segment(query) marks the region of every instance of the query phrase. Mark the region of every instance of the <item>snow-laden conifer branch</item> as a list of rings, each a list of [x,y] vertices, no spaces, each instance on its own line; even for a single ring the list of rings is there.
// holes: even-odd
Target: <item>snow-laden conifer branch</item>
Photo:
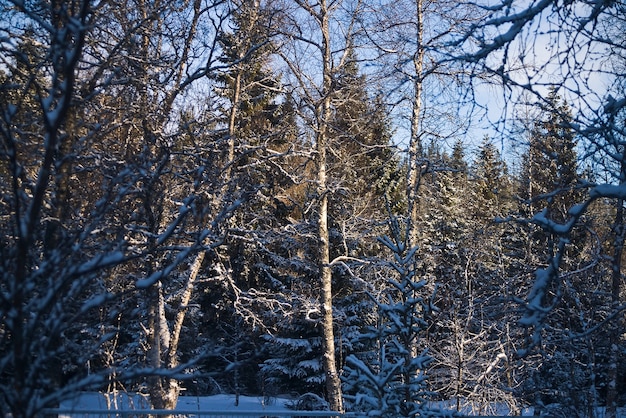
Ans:
[[[390,235],[380,237],[379,241],[391,252],[391,260],[380,260],[380,265],[388,267],[389,276],[384,279],[385,288],[378,295],[370,294],[370,298],[374,301],[379,318],[377,324],[361,337],[371,339],[377,349],[369,354],[369,358],[375,360],[367,363],[354,354],[347,358],[346,375],[345,380],[348,388],[358,388],[357,394],[348,396],[358,408],[362,408],[375,416],[437,416],[441,412],[429,409],[425,401],[428,396],[425,371],[432,359],[423,347],[422,339],[428,326],[428,315],[431,309],[431,299],[425,278],[417,281],[416,272],[416,247],[409,247],[402,233],[398,219],[394,217],[389,220]]]

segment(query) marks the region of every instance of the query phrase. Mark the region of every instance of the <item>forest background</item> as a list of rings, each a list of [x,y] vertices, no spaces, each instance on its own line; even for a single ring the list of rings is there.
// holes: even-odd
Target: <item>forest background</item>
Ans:
[[[559,1],[335,0],[196,0],[111,2],[107,0],[0,1],[0,408],[16,417],[32,417],[83,390],[145,392],[154,408],[173,408],[182,389],[188,394],[307,395],[333,410],[364,411],[373,416],[432,416],[427,400],[452,400],[454,407],[486,415],[494,405],[505,404],[514,412],[530,404],[537,411],[556,403],[565,416],[594,416],[601,405],[609,418],[626,402],[624,251],[624,200],[626,196],[624,3],[620,1]],[[486,126],[490,136],[475,133]]]

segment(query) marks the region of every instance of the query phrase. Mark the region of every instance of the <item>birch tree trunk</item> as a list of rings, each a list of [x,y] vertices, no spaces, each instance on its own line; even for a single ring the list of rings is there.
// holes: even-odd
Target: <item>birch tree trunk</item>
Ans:
[[[422,0],[416,0],[415,6],[416,8],[416,50],[412,58],[414,73],[411,124],[408,153],[407,186],[407,201],[409,218],[408,231],[409,238],[408,243],[409,247],[417,245],[418,235],[417,226],[419,210],[419,203],[418,192],[422,174],[426,162],[423,158],[423,149],[421,141],[421,128],[420,130],[422,107],[423,75],[424,52],[423,37],[423,17]]]
[[[318,195],[319,199],[318,218],[318,262],[322,291],[321,307],[322,311],[323,341],[323,362],[327,394],[331,409],[335,411],[343,411],[341,383],[337,369],[335,354],[332,290],[332,273],[330,263],[330,248],[328,224],[327,152],[329,129],[328,125],[331,117],[332,69],[332,57],[328,9],[326,0],[321,0],[319,14],[322,38],[323,74],[322,96],[318,111],[319,119],[316,142]]]

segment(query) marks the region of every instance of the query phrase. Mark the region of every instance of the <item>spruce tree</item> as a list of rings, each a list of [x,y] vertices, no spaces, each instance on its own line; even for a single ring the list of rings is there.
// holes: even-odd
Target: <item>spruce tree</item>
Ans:
[[[230,384],[234,387],[256,391],[263,391],[266,386],[259,366],[273,356],[272,343],[262,335],[271,330],[280,334],[281,327],[279,313],[272,315],[268,305],[279,306],[290,298],[284,291],[297,274],[284,267],[290,255],[284,250],[294,242],[280,230],[293,210],[288,189],[293,186],[285,160],[296,136],[293,107],[289,97],[281,93],[280,80],[268,64],[275,49],[271,38],[275,17],[270,7],[254,0],[242,0],[234,3],[229,29],[217,38],[222,51],[221,61],[225,69],[216,76],[216,90],[221,100],[219,124],[223,129],[216,131],[213,136],[218,156],[213,162],[220,168],[215,173],[222,178],[221,201],[227,205],[240,200],[246,201],[246,209],[233,216],[228,225],[229,234],[222,247],[211,255],[211,264],[206,263],[205,274],[210,275],[219,266],[220,277],[213,289],[222,293],[218,316],[204,326],[223,330],[221,335],[213,340],[227,345],[217,350],[228,351],[228,346],[239,344],[241,335],[248,335],[247,345],[256,347],[245,362],[232,360],[241,354],[233,350],[225,361],[233,362],[229,367]],[[224,362],[209,361],[204,365],[208,371],[223,373]],[[210,295],[205,293],[203,300],[211,299]],[[243,372],[242,365],[252,365]],[[228,332],[236,326],[237,333]]]
[[[576,149],[576,140],[572,126],[572,116],[568,105],[559,96],[556,89],[552,89],[543,108],[545,113],[531,128],[527,153],[523,158],[523,168],[520,195],[528,204],[527,214],[533,215],[538,211],[546,209],[548,218],[563,222],[567,217],[567,210],[580,199],[581,195],[575,188],[579,179]]]
[[[428,325],[432,307],[431,302],[432,295],[428,289],[427,280],[419,278],[415,260],[418,248],[407,246],[407,234],[397,218],[393,216],[389,219],[389,235],[380,238],[381,244],[392,254],[388,262],[381,262],[385,267],[384,289],[369,295],[374,300],[378,319],[375,326],[370,326],[361,338],[372,340],[372,351],[348,356],[345,380],[347,397],[352,401],[356,410],[366,411],[368,416],[383,417],[413,417],[434,416],[438,413],[428,405],[429,393],[426,382],[426,372],[432,359],[424,348],[424,339]]]
[[[465,145],[461,139],[457,139],[454,144],[452,148],[452,152],[450,156],[450,160],[449,165],[452,170],[463,174],[467,174],[468,166],[466,159],[465,161],[466,156],[465,149]]]
[[[331,124],[331,150],[328,163],[333,167],[331,180],[336,192],[330,202],[331,216],[337,220],[353,218],[382,220],[386,217],[384,202],[385,193],[399,201],[399,186],[398,160],[394,157],[391,145],[392,132],[384,103],[379,97],[372,98],[367,88],[367,78],[360,73],[356,53],[352,50],[346,56],[346,62],[334,76],[334,82],[337,90],[332,101],[333,114]]]
[[[477,216],[485,220],[492,221],[499,217],[503,217],[507,215],[506,210],[506,205],[510,198],[510,187],[507,168],[498,150],[488,137],[484,137],[480,145],[475,163],[473,168],[475,179]]]
[[[540,368],[529,368],[521,394],[538,409],[566,398],[573,411],[586,411],[591,398],[596,398],[598,386],[595,380],[603,366],[597,365],[595,356],[607,350],[602,341],[587,337],[573,338],[558,342],[562,332],[585,335],[588,320],[597,315],[595,306],[602,305],[600,293],[587,290],[604,286],[590,267],[594,264],[594,241],[588,240],[587,230],[590,225],[581,217],[565,235],[550,225],[567,223],[572,218],[570,210],[586,198],[580,188],[584,180],[579,172],[575,133],[572,127],[573,116],[567,104],[553,88],[542,107],[543,113],[530,130],[528,149],[523,158],[520,181],[521,213],[527,221],[523,223],[526,245],[524,259],[517,274],[524,271],[535,278],[532,289],[520,285],[533,301],[527,305],[521,323],[529,328],[524,354],[533,349],[542,354]],[[540,294],[543,312],[536,310]],[[595,354],[586,348],[593,345]],[[584,387],[590,397],[580,391]]]

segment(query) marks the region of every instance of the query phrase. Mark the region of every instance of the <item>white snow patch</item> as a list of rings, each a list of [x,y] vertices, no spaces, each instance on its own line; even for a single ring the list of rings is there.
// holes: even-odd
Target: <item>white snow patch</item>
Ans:
[[[288,398],[280,397],[272,398],[269,403],[261,396],[239,396],[239,405],[235,406],[235,395],[223,394],[210,396],[180,396],[176,410],[183,411],[202,411],[206,412],[223,411],[231,412],[248,411],[285,412],[291,411],[286,405],[292,401]],[[104,410],[108,409],[131,410],[143,410],[150,409],[148,396],[141,394],[131,394],[122,392],[112,393],[102,393],[86,392],[79,394],[76,398],[61,403],[59,410]],[[429,406],[446,411],[454,411],[455,400],[431,402]],[[490,409],[498,414],[507,415],[511,412],[505,404],[500,405],[493,405]],[[521,416],[533,416],[533,408],[522,408]],[[626,418],[626,407],[618,408],[617,418]],[[59,418],[76,418],[83,415],[77,414],[59,414]],[[605,411],[603,407],[597,407],[597,416],[605,416]],[[559,410],[559,405],[549,405],[550,411],[554,413]],[[459,413],[471,413],[471,407],[466,405]]]
[[[271,412],[290,411],[285,405],[290,401],[284,398],[275,398],[269,403],[261,396],[239,396],[239,405],[235,406],[236,399],[235,395],[222,394],[210,396],[180,396],[175,410],[188,411],[267,411]],[[151,409],[148,396],[141,394],[129,394],[122,392],[113,394],[85,392],[75,398],[61,403],[59,410],[93,410],[97,409],[142,410]],[[69,418],[70,414],[58,417]]]

